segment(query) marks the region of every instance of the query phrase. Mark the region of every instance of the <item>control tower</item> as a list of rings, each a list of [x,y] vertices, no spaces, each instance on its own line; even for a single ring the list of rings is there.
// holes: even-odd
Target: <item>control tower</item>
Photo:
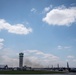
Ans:
[[[24,54],[23,53],[19,53],[19,67],[22,68],[23,66],[23,58]]]
[[[69,63],[67,61],[67,69],[69,69]]]

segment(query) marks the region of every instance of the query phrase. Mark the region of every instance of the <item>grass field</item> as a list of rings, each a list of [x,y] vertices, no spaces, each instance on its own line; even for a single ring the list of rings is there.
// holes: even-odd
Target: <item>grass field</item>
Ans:
[[[0,74],[62,74],[66,72],[62,72],[50,71],[0,71]]]

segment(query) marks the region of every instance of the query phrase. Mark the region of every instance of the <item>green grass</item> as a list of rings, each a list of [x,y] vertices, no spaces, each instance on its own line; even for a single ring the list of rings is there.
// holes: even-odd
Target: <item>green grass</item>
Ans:
[[[50,71],[0,71],[0,74],[62,74],[66,72],[62,72]]]

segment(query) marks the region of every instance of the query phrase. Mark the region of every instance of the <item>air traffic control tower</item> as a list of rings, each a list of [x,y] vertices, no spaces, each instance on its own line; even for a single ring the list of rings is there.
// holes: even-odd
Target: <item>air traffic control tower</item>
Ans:
[[[22,68],[23,66],[23,58],[24,54],[23,53],[19,53],[19,67]]]

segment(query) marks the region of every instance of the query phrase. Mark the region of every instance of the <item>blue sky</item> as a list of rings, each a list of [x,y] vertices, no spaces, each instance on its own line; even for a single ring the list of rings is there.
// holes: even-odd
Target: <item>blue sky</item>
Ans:
[[[66,66],[66,62],[68,61],[71,67],[76,67],[76,30],[76,0],[0,0],[0,52],[1,50],[0,55],[1,56],[0,59],[2,60],[0,63],[1,64],[8,64],[9,66],[18,66],[18,53],[20,52],[24,52],[25,55],[24,60],[24,65],[28,65],[29,66],[33,65],[32,67],[45,66],[49,66],[53,65],[56,66],[59,62],[60,66]],[[31,64],[30,64],[26,61],[31,62]],[[12,61],[11,63],[12,60],[14,64],[12,65]],[[33,63],[36,62],[35,65]],[[45,62],[45,64],[42,63]]]

